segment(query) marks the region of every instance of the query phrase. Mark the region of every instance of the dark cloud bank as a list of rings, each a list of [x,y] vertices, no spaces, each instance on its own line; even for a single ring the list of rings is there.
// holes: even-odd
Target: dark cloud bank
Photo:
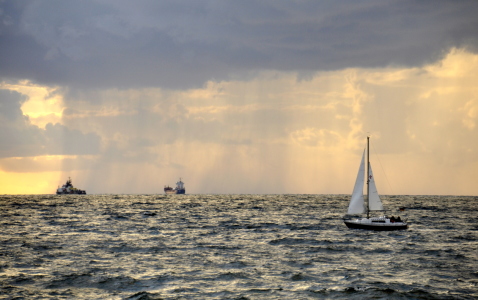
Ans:
[[[436,60],[453,47],[461,47],[473,51],[477,51],[478,1],[264,1],[44,1],[0,1],[0,77],[4,79],[28,79],[44,84],[86,88],[158,86],[168,88],[183,88],[201,85],[209,79],[221,80],[233,76],[245,76],[251,72],[262,70],[273,70],[307,72],[355,67],[379,67],[392,65],[415,66]]]

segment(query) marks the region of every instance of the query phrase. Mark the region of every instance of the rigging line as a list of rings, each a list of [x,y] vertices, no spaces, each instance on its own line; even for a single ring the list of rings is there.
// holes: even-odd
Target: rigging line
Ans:
[[[389,187],[392,195],[395,195],[395,192],[394,192],[389,180],[388,179],[387,175],[384,169],[379,156],[374,145],[372,143],[373,152],[374,150],[375,157],[377,157],[377,159],[380,165],[382,171]]]

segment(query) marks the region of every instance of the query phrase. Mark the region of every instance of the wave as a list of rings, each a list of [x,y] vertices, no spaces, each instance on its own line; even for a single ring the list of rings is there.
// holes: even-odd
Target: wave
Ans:
[[[475,216],[473,198],[424,196],[390,196],[383,199],[397,204],[391,208],[406,207],[398,214],[407,216],[411,224],[409,230],[398,232],[373,232],[347,229],[341,218],[348,204],[348,196],[340,195],[191,195],[165,198],[161,195],[86,195],[81,197],[48,195],[28,196],[0,196],[0,227],[0,298],[49,299],[53,298],[88,299],[311,299],[319,298],[352,299],[376,298],[387,299],[477,299],[476,246],[478,239],[478,221]]]

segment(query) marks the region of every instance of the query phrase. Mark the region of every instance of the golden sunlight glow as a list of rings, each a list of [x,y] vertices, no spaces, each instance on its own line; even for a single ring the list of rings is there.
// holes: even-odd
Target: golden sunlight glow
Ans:
[[[44,155],[46,156],[26,157],[12,157],[0,159],[0,194],[49,194],[54,193],[58,185],[65,180],[63,171],[61,171],[63,163],[67,159],[73,161],[79,158],[77,155]]]
[[[462,121],[464,126],[468,129],[474,129],[478,120],[478,100],[474,98],[474,101],[470,100],[465,105],[462,109],[464,116],[463,120]]]
[[[23,114],[28,116],[31,123],[43,129],[47,123],[61,123],[63,107],[63,97],[59,90],[59,88],[36,85],[28,81],[21,81],[15,84],[5,83],[6,82],[0,83],[0,88],[17,91],[17,92],[27,96],[28,100],[22,105]]]
[[[0,194],[51,194],[55,193],[61,174],[59,171],[31,173],[17,173],[0,171]]]
[[[443,60],[438,63],[427,66],[424,69],[434,76],[443,78],[454,79],[460,79],[468,77],[476,71],[478,64],[478,55],[467,52],[461,49],[452,49],[445,57]]]

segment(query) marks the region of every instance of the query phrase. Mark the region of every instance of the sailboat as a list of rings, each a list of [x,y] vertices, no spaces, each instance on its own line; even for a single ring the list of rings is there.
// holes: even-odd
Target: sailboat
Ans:
[[[379,195],[377,191],[369,158],[369,137],[367,137],[367,147],[364,151],[351,198],[347,213],[347,215],[353,215],[367,213],[367,218],[348,219],[344,219],[344,223],[348,228],[373,230],[380,231],[387,231],[408,229],[408,225],[405,220],[401,220],[400,217],[396,218],[393,217],[389,218],[385,216],[375,217],[370,218],[370,211],[383,211],[384,209]],[[363,190],[365,179],[365,162],[365,155],[367,158],[367,171],[366,204],[364,199]]]

